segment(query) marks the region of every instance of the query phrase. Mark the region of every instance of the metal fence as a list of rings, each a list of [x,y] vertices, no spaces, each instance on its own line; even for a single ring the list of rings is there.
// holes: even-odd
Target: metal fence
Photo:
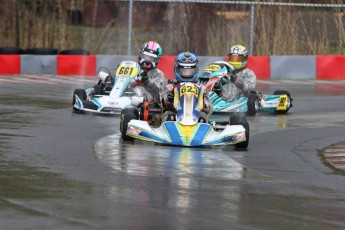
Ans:
[[[231,46],[238,43],[244,44],[249,48],[251,55],[341,55],[345,53],[345,3],[341,0],[328,0],[329,4],[288,3],[278,2],[222,1],[191,0],[187,1],[170,0],[20,0],[1,0],[0,9],[0,47],[36,48],[49,47],[61,50],[68,49],[85,49],[94,54],[125,55],[135,55],[144,41],[155,40],[159,42],[163,48],[163,55],[174,55],[183,51],[190,51],[199,55],[216,56],[225,55]]]

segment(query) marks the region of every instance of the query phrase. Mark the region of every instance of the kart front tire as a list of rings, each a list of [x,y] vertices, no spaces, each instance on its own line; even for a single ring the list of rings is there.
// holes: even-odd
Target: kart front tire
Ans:
[[[230,115],[230,125],[242,125],[245,129],[245,131],[246,141],[238,143],[235,144],[235,147],[239,149],[247,149],[249,142],[249,134],[250,130],[249,128],[249,124],[244,113],[234,113]]]
[[[248,109],[247,107],[247,115],[250,116],[255,116],[257,112],[258,108],[258,102],[257,98],[258,98],[256,94],[254,93],[250,93],[248,98],[247,105]]]
[[[135,108],[126,108],[121,111],[120,124],[120,126],[121,138],[126,141],[130,141],[134,140],[134,138],[127,135],[127,133],[128,123],[133,119],[137,119],[139,118],[139,114],[137,109]]]
[[[276,90],[275,92],[274,90],[274,95],[287,95],[289,102],[286,110],[274,111],[277,113],[281,113],[286,114],[292,106],[292,99],[290,94],[289,91],[283,90]]]
[[[87,98],[86,91],[83,89],[76,89],[73,94],[72,104],[74,112],[75,111],[80,111],[80,110],[74,107],[74,105],[76,102],[75,96],[77,96],[82,100],[86,100]]]

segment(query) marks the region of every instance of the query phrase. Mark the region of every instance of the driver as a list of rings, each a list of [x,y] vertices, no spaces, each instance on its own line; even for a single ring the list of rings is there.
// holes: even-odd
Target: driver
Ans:
[[[229,74],[221,79],[221,98],[227,101],[231,101],[235,99],[234,97],[234,89],[233,85],[236,85],[235,91],[237,91],[235,94],[239,96],[248,95],[251,90],[254,90],[256,83],[256,76],[254,72],[247,67],[248,56],[248,52],[245,46],[241,45],[235,45],[230,48],[230,51],[228,55],[229,63],[233,68],[229,68]]]
[[[175,116],[176,112],[173,104],[174,98],[174,88],[179,85],[183,82],[188,82],[197,83],[198,79],[198,60],[196,56],[192,53],[188,52],[183,52],[178,55],[175,60],[174,65],[174,72],[176,81],[172,89],[163,95],[163,99],[165,111],[162,118],[162,122],[175,120]],[[212,104],[209,98],[208,94],[205,90],[203,101],[204,99],[204,106],[200,113],[200,117],[203,118],[203,122],[207,122],[209,116],[212,112]]]
[[[109,95],[113,87],[115,82],[114,80],[114,76],[112,76],[109,74],[99,74],[98,77],[100,78],[97,84],[93,86],[94,90],[93,89],[93,94],[98,95]]]
[[[138,60],[141,70],[140,77],[131,84],[136,95],[140,97],[147,95],[149,100],[155,99],[156,101],[160,101],[160,89],[162,85],[164,79],[164,75],[162,71],[157,68],[160,58],[162,54],[162,48],[157,42],[153,41],[149,41],[144,43],[140,51],[139,55]],[[132,100],[132,105],[136,106],[143,101],[139,98],[136,100],[138,101]]]

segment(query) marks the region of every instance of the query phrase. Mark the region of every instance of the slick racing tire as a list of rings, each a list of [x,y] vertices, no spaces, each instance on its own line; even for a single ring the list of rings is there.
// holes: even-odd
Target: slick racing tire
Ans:
[[[121,136],[123,140],[128,141],[134,140],[134,138],[127,135],[127,133],[128,123],[133,119],[137,119],[139,118],[139,114],[137,109],[135,108],[126,108],[121,111],[120,124],[120,126]]]
[[[238,143],[235,144],[235,147],[239,149],[247,149],[249,142],[249,132],[250,132],[249,128],[249,124],[244,113],[232,113],[230,116],[230,125],[242,125],[245,129],[245,131],[246,141]]]
[[[274,93],[274,95],[287,95],[288,99],[287,104],[287,109],[285,110],[274,111],[277,113],[281,113],[286,114],[292,106],[292,98],[289,92],[290,91],[282,90],[276,90]]]
[[[82,100],[86,100],[87,98],[86,91],[83,89],[76,89],[73,94],[73,98],[72,102],[73,110],[76,111],[82,111],[74,107],[74,105],[76,101],[75,96],[77,96]]]
[[[247,107],[247,115],[250,116],[255,116],[257,112],[258,108],[258,102],[257,98],[258,98],[256,94],[254,93],[250,93],[248,98],[247,105],[248,109]]]

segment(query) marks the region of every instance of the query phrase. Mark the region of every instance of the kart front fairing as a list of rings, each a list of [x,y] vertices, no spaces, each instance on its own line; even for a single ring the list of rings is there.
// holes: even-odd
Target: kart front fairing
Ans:
[[[201,146],[226,145],[235,144],[246,140],[244,127],[241,125],[226,126],[226,128],[220,132],[219,131],[215,131],[211,125],[207,123],[197,123],[193,125],[183,125],[176,121],[168,121],[163,123],[160,127],[156,128],[151,127],[146,121],[138,120],[131,120],[128,126],[127,133],[128,135],[137,139],[164,144],[180,146]]]
[[[226,128],[220,132],[219,131],[215,131],[211,125],[207,123],[199,123],[200,111],[203,106],[203,95],[204,91],[199,87],[191,83],[187,83],[175,88],[174,93],[174,105],[176,109],[176,121],[167,121],[157,128],[151,127],[146,121],[138,120],[131,120],[128,124],[127,134],[132,137],[143,140],[148,141],[165,144],[181,146],[199,146],[222,145],[226,145],[238,143],[246,140],[244,127],[241,125],[226,126]]]

